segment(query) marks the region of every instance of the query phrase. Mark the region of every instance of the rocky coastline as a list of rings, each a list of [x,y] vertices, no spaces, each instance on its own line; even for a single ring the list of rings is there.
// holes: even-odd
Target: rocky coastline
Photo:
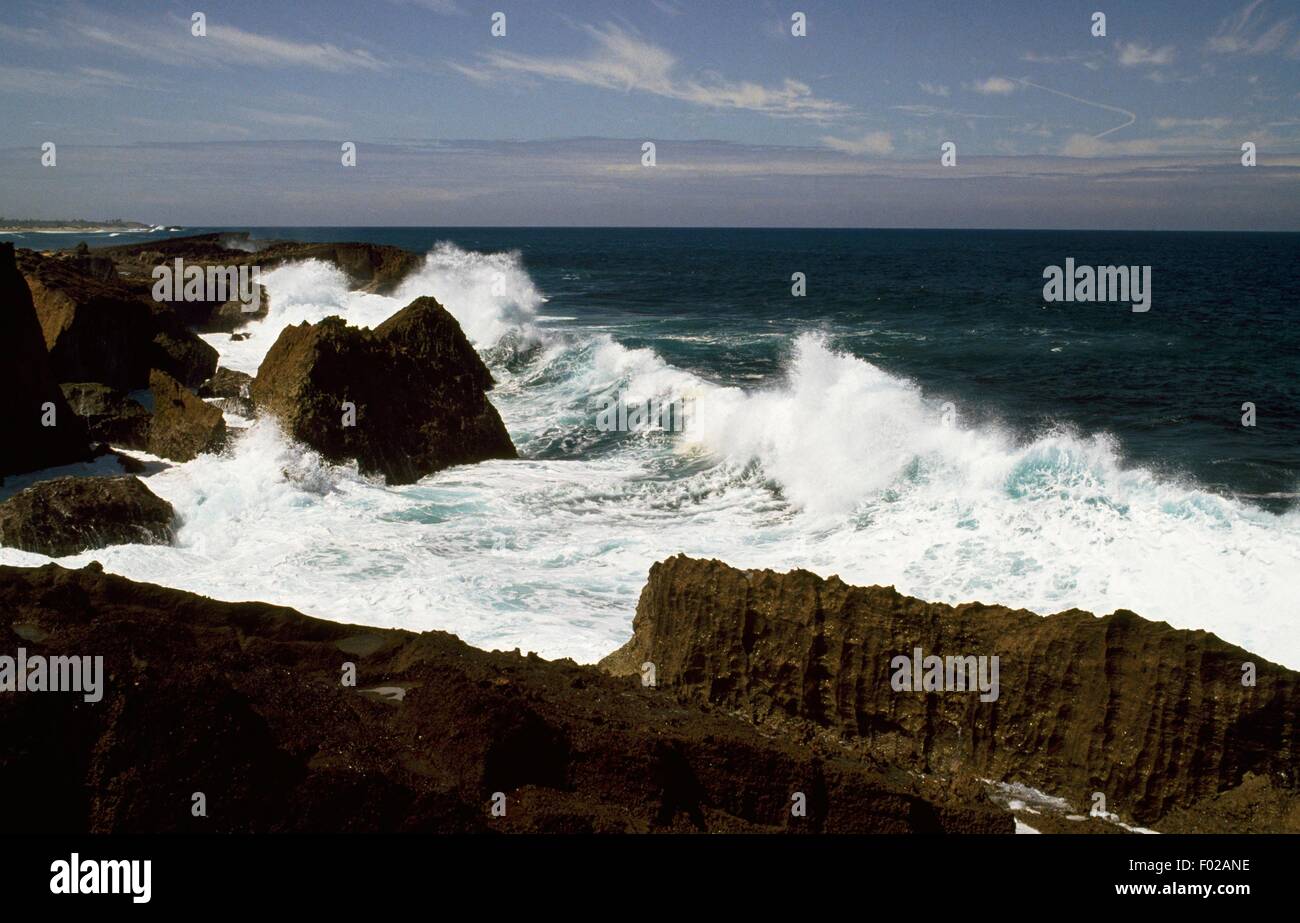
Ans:
[[[678,555],[652,567],[627,644],[595,666],[473,648],[448,633],[359,627],[259,602],[223,602],[82,567],[0,567],[0,613],[10,641],[0,652],[1,828],[11,832],[347,831],[544,832],[1011,833],[1024,826],[1047,832],[1300,832],[1300,675],[1201,631],[1181,631],[1123,610],[1101,617],[1077,610],[1048,615],[973,603],[952,607],[803,572],[752,571]],[[152,269],[178,259],[202,266],[328,260],[359,290],[390,295],[419,263],[417,255],[386,246],[251,241],[247,235],[213,234],[90,251],[39,253],[0,243],[0,372],[15,399],[0,407],[0,476],[8,478],[103,458],[122,467],[117,476],[46,477],[0,500],[0,544],[57,557],[124,542],[170,543],[178,523],[174,509],[150,491],[136,450],[170,465],[224,450],[240,433],[226,419],[271,415],[299,443],[392,484],[411,483],[446,467],[517,456],[490,396],[494,380],[453,317],[432,297],[417,298],[371,330],[335,318],[284,328],[254,377],[225,368],[199,333],[229,332],[266,314],[264,289],[254,312],[228,301],[159,303],[149,295]],[[103,699],[18,693],[3,664],[21,648],[22,658],[103,658]],[[953,689],[922,673],[928,657],[970,658],[972,684]]]

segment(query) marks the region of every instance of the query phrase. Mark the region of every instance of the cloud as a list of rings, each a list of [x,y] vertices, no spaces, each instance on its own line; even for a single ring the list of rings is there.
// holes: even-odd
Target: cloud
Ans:
[[[922,118],[929,118],[937,116],[947,116],[968,119],[986,119],[1007,120],[1013,117],[1005,115],[990,115],[964,112],[935,106],[927,104],[893,105],[889,109],[909,115]]]
[[[73,96],[117,88],[152,89],[158,88],[116,71],[105,68],[77,67],[54,71],[40,68],[0,66],[0,93],[20,93],[26,95]]]
[[[806,83],[788,78],[776,87],[745,81],[732,81],[715,74],[703,78],[679,76],[676,58],[666,49],[643,40],[611,23],[603,27],[583,26],[597,44],[586,56],[545,57],[506,51],[483,52],[476,66],[449,62],[449,66],[466,77],[485,83],[502,76],[533,77],[613,90],[643,92],[708,108],[752,111],[770,116],[827,121],[852,111],[850,106],[817,97]]]
[[[255,108],[244,108],[239,110],[249,118],[260,123],[289,128],[314,128],[326,130],[336,130],[342,127],[339,123],[316,115],[297,113],[276,112]]]
[[[336,72],[359,70],[379,71],[385,69],[386,65],[366,50],[345,50],[328,43],[303,43],[249,32],[223,24],[209,24],[207,38],[225,51],[242,56],[250,63],[266,65],[301,66]]]
[[[168,65],[283,67],[301,67],[339,73],[361,70],[380,71],[389,68],[385,62],[364,49],[347,50],[329,43],[304,42],[251,32],[220,22],[208,21],[206,37],[191,35],[189,21],[173,17],[171,25],[161,26],[101,20],[97,23],[75,21],[67,24],[68,34],[75,43],[103,46]]]
[[[1156,126],[1163,130],[1175,128],[1200,127],[1218,130],[1225,128],[1232,123],[1231,119],[1221,117],[1215,118],[1198,118],[1194,119],[1188,118],[1160,117],[1155,120]]]
[[[950,96],[950,89],[946,85],[930,83],[922,81],[919,84],[920,89],[927,94],[940,97],[946,97]]]
[[[390,0],[398,4],[408,4],[421,7],[436,13],[448,15],[460,15],[464,13],[455,0]]]
[[[1259,55],[1271,53],[1281,47],[1290,31],[1294,18],[1286,18],[1266,26],[1265,0],[1254,0],[1246,6],[1221,21],[1217,30],[1207,43],[1209,50],[1217,53]],[[1288,54],[1300,50],[1300,41]]]
[[[1017,84],[1008,78],[995,76],[974,83],[971,87],[974,91],[985,95],[1009,95],[1017,89]]]
[[[885,131],[867,132],[857,139],[843,139],[824,135],[820,140],[828,147],[839,152],[854,155],[870,154],[880,156],[888,155],[894,150],[892,133]]]
[[[1130,67],[1145,65],[1164,66],[1172,63],[1175,53],[1174,46],[1165,46],[1158,49],[1127,42],[1116,43],[1120,53],[1119,62],[1121,66]]]

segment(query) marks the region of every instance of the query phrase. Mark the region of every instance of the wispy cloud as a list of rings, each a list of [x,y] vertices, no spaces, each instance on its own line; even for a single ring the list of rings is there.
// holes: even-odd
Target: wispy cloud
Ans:
[[[927,94],[940,97],[950,97],[950,88],[945,85],[926,82],[923,81],[919,83],[920,89]]]
[[[287,112],[278,112],[255,108],[244,108],[239,111],[254,121],[264,124],[289,128],[312,128],[335,131],[341,127],[340,123],[315,115],[310,114]]]
[[[1211,51],[1223,54],[1263,55],[1276,51],[1284,44],[1294,22],[1294,16],[1268,23],[1266,0],[1255,0],[1235,13],[1223,19],[1215,33],[1208,41],[1207,46]],[[1300,40],[1292,50],[1300,49]]]
[[[806,83],[788,78],[775,87],[748,81],[733,81],[716,74],[702,77],[680,75],[677,59],[668,50],[644,40],[618,26],[609,24],[603,27],[583,26],[597,44],[585,57],[545,57],[506,51],[493,51],[482,54],[477,65],[451,63],[452,68],[463,75],[485,83],[504,76],[521,76],[568,82],[612,90],[644,92],[708,108],[744,110],[779,117],[827,121],[852,111],[850,106],[817,97]]]
[[[209,19],[206,36],[192,36],[189,21],[173,17],[170,25],[163,26],[102,18],[94,20],[75,19],[62,25],[65,44],[107,48],[159,63],[176,66],[300,67],[331,72],[382,71],[389,65],[368,50],[343,48],[327,42],[308,42],[253,32]]]
[[[408,4],[424,8],[434,12],[446,15],[460,15],[466,13],[455,0],[390,0],[398,4]]]
[[[888,155],[894,151],[893,134],[887,131],[878,131],[867,133],[857,138],[844,139],[830,136],[823,136],[820,141],[828,147],[840,152],[852,155],[859,155],[870,154],[880,156]]]
[[[1158,49],[1131,42],[1121,42],[1116,44],[1119,52],[1119,64],[1124,67],[1131,67],[1147,65],[1158,66],[1163,66],[1171,64],[1175,56],[1175,48],[1171,46],[1164,46]]]
[[[79,67],[57,70],[38,68],[0,66],[0,93],[14,93],[56,96],[73,96],[120,88],[142,89],[155,87],[125,74],[107,68]]]

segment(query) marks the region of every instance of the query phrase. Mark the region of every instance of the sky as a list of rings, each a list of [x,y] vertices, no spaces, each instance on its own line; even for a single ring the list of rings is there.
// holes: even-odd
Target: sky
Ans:
[[[1300,0],[1215,0],[935,2],[676,0],[315,0],[309,3],[8,0],[0,7],[0,216],[49,218],[122,218],[181,225],[580,225],[1149,228],[1300,230]],[[342,165],[341,145],[356,144],[356,166]],[[44,143],[56,144],[56,165],[41,165]],[[1241,164],[1245,142],[1255,144],[1257,166]],[[943,143],[955,144],[956,164],[940,164]],[[195,9],[204,14],[206,35],[192,34]],[[655,144],[655,165],[643,164],[644,143]],[[504,14],[505,35],[492,35],[495,13]],[[1095,35],[1094,13],[1105,13],[1105,36]],[[803,13],[806,35],[793,35],[795,13]]]

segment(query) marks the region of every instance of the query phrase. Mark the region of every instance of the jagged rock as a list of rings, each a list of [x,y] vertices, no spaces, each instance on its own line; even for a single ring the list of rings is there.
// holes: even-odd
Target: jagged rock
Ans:
[[[390,484],[409,483],[445,467],[517,455],[498,413],[484,393],[492,384],[491,375],[452,317],[432,298],[423,296],[372,330],[350,327],[337,316],[285,328],[264,359],[250,390],[256,406],[277,416],[288,432],[334,462],[355,459],[362,473],[382,473]],[[355,405],[355,425],[344,425],[345,402]]]
[[[0,243],[0,393],[5,396],[0,402],[0,477],[89,459],[89,437],[84,423],[73,413],[57,383],[27,284],[17,268],[13,243]],[[43,419],[49,420],[46,404],[52,405],[54,426],[41,425]]]
[[[154,369],[150,374],[149,382],[154,401],[154,409],[148,436],[147,450],[156,455],[178,461],[188,461],[200,454],[219,451],[225,444],[226,428],[221,410],[201,400],[169,375]]]
[[[762,722],[834,736],[859,752],[925,773],[971,775],[1032,786],[1089,809],[1094,791],[1105,794],[1107,810],[1151,824],[1175,809],[1206,813],[1200,804],[1240,785],[1250,772],[1267,780],[1295,823],[1300,773],[1300,676],[1203,631],[1178,630],[1122,610],[1102,618],[1076,609],[1049,616],[974,603],[954,607],[908,598],[887,587],[855,587],[806,572],[740,571],[719,562],[677,557],[655,565],[639,602],[631,642],[601,663],[615,673],[634,673],[643,662],[654,662],[659,686],[686,701],[734,709]],[[996,701],[982,702],[978,693],[894,691],[892,659],[920,647],[927,656],[999,656],[1000,694]],[[1256,685],[1243,686],[1243,663],[1255,664]]]
[[[154,494],[135,476],[63,477],[36,483],[0,504],[0,544],[52,556],[61,556],[110,545],[132,543],[168,543],[172,539],[174,514],[172,506]]]
[[[657,690],[566,661],[477,650],[442,632],[412,632],[328,622],[259,602],[227,603],[106,574],[96,565],[73,571],[52,565],[41,568],[0,567],[0,625],[24,638],[28,656],[101,655],[105,679],[100,702],[88,703],[77,693],[0,696],[0,832],[328,831],[523,832],[1012,832],[1011,815],[978,797],[968,801],[924,794],[915,779],[887,780],[855,760],[774,739],[737,718],[684,706]],[[187,808],[196,789],[221,808],[196,819]],[[508,799],[505,817],[493,817],[489,808],[497,791]],[[791,815],[794,792],[807,794],[807,817]],[[356,665],[356,687],[339,682],[344,662]]]
[[[193,386],[210,376],[217,365],[217,352],[190,332],[167,304],[152,302],[147,289],[135,288],[120,280],[99,278],[83,273],[74,259],[42,256],[31,251],[20,251],[18,260],[31,292],[55,377],[60,382],[96,381],[124,391],[146,387],[150,368],[159,368]]]
[[[100,383],[82,382],[78,383],[64,383],[60,387],[72,411],[84,421],[91,438],[125,448],[146,449],[151,415],[146,408],[123,393]]]
[[[198,388],[197,395],[209,401],[223,410],[250,418],[254,412],[250,391],[252,375],[220,366],[212,377]]]

